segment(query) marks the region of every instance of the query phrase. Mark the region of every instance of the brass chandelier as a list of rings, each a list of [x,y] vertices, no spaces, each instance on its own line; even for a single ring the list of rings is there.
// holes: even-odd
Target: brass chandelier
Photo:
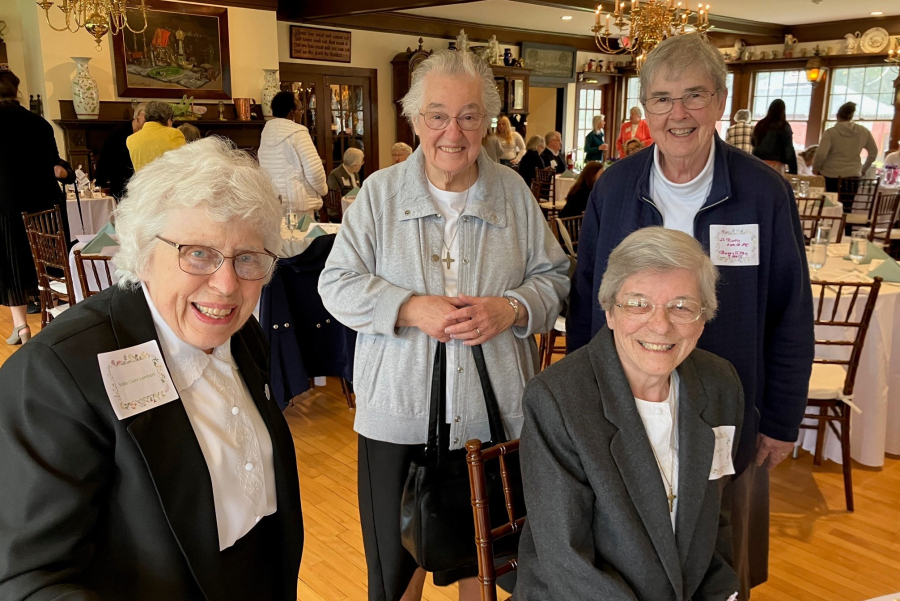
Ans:
[[[49,26],[55,31],[69,31],[74,33],[83,28],[94,37],[99,52],[102,37],[111,31],[114,36],[126,28],[133,33],[137,34],[145,31],[147,27],[147,14],[148,8],[143,0],[138,8],[141,12],[143,17],[143,28],[136,30],[131,27],[126,16],[126,0],[62,0],[62,4],[58,8],[65,16],[65,26],[59,29],[53,25],[50,18],[50,10],[55,4],[49,0],[42,0],[36,4],[43,9]]]
[[[632,0],[630,11],[626,13],[624,1],[615,0],[614,10],[604,15],[601,11],[602,6],[598,6],[594,24],[591,29],[594,34],[595,42],[600,51],[607,54],[631,53],[635,58],[635,65],[639,73],[648,53],[663,40],[674,35],[696,32],[703,34],[711,28],[709,21],[709,5],[699,4],[696,13],[680,1],[668,0]],[[621,34],[617,48],[611,41],[613,25]],[[694,23],[690,22],[691,16],[695,18]]]

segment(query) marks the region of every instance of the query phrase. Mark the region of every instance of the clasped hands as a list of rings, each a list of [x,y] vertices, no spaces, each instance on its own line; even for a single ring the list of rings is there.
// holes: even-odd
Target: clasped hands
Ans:
[[[463,340],[466,347],[482,344],[514,325],[516,320],[516,312],[505,297],[474,297],[460,295],[456,297],[434,296],[413,296],[400,309],[397,326],[402,327],[416,327],[438,341],[446,343],[452,340]],[[519,323],[527,319],[524,306],[520,305]]]

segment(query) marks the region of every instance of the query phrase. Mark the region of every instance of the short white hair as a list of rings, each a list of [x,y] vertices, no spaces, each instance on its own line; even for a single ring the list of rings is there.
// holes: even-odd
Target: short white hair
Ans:
[[[705,309],[703,315],[706,322],[714,318],[717,308],[716,285],[720,274],[697,240],[681,231],[656,226],[638,229],[627,236],[609,255],[607,266],[600,285],[598,299],[604,311],[611,311],[616,303],[616,297],[627,279],[642,272],[662,273],[683,269],[693,273],[697,279],[700,303]]]
[[[342,159],[343,166],[351,167],[357,164],[362,164],[364,161],[364,155],[363,151],[356,148],[348,148],[344,153]]]
[[[391,153],[393,154],[398,153],[402,151],[408,155],[412,155],[413,149],[407,144],[402,142],[398,142],[393,144],[391,148]]]
[[[113,214],[120,248],[114,260],[119,287],[126,288],[138,285],[146,271],[153,250],[158,243],[156,237],[164,232],[170,213],[176,210],[199,207],[205,208],[211,220],[218,222],[237,222],[262,235],[266,249],[277,253],[280,248],[281,209],[278,195],[268,175],[248,153],[236,149],[231,142],[221,137],[211,136],[166,152],[134,175],[127,184],[126,194]]]
[[[561,136],[560,132],[554,131],[552,131],[547,133],[544,137],[545,143],[549,143],[552,139],[559,138],[561,141]]]
[[[747,109],[741,109],[736,112],[734,119],[736,123],[750,123],[752,119],[751,112]]]
[[[541,147],[546,147],[545,138],[539,135],[531,136],[526,144],[526,150],[537,150]]]
[[[648,88],[657,71],[664,71],[669,79],[676,79],[686,71],[695,69],[708,75],[717,91],[727,89],[727,76],[728,72],[723,55],[708,40],[704,34],[692,33],[667,38],[649,52],[640,74],[640,100],[646,102]]]
[[[596,115],[592,118],[592,126],[595,130],[600,122],[605,120],[605,116],[601,113]]]
[[[502,104],[496,85],[493,72],[488,64],[473,53],[453,50],[444,50],[433,54],[418,65],[413,74],[410,88],[402,100],[402,115],[406,117],[411,125],[415,125],[420,116],[427,77],[431,75],[450,77],[469,77],[480,81],[482,89],[482,103],[485,113],[485,127],[500,114]]]
[[[637,105],[633,106],[629,109],[629,116],[633,113],[637,113],[638,115],[642,117],[643,116],[643,112],[640,106]]]

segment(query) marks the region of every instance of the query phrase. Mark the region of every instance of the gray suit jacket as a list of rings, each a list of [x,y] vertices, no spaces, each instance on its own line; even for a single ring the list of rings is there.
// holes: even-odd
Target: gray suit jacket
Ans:
[[[728,514],[720,508],[722,491],[730,477],[708,480],[715,446],[712,426],[735,425],[737,442],[743,414],[743,392],[733,365],[709,352],[694,350],[677,369],[680,379],[677,419],[679,436],[679,479],[676,533],[672,529],[663,482],[632,393],[620,363],[611,331],[605,325],[589,344],[538,375],[526,387],[524,399],[525,423],[521,438],[521,461],[528,513],[519,548],[519,576],[514,598],[518,601],[604,600],[680,601],[725,600],[740,587],[731,562],[731,528]]]

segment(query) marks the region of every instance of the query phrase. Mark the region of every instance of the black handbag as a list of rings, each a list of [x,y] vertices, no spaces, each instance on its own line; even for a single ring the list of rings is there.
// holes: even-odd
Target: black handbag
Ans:
[[[477,567],[477,561],[473,514],[465,449],[449,451],[449,425],[444,423],[446,408],[446,344],[438,343],[434,362],[429,413],[428,439],[423,454],[412,462],[401,499],[401,538],[403,546],[414,558],[419,566],[430,572],[440,572]],[[483,350],[480,345],[472,348],[485,400],[492,439],[484,448],[507,441],[497,401],[487,371]],[[498,465],[491,465],[486,471],[492,524],[508,520]],[[517,540],[511,541],[507,545],[517,546]]]

